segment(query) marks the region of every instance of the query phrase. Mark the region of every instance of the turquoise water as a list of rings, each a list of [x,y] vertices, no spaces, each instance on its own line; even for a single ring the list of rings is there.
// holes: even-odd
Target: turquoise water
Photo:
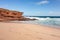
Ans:
[[[45,17],[38,17],[34,16],[36,17],[25,17],[27,18],[34,19],[38,19],[34,21],[24,21],[22,22],[33,24],[37,24],[48,25],[58,27],[60,27],[60,18],[57,18],[53,17],[55,18],[47,17],[43,18]]]
[[[46,25],[47,26],[60,28],[60,18],[52,17],[53,18],[49,17],[39,17],[41,16],[35,17],[37,16],[33,17],[32,16],[30,17],[31,16],[25,18],[36,19],[38,20],[28,21],[15,21],[17,22],[21,23],[20,22],[22,23],[33,24]]]

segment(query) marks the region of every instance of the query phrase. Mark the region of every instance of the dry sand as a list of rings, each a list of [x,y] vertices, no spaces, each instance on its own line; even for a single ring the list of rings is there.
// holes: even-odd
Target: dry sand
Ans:
[[[45,27],[41,25],[28,24],[18,23],[0,23],[0,40],[60,40],[60,29],[53,28],[47,27]]]

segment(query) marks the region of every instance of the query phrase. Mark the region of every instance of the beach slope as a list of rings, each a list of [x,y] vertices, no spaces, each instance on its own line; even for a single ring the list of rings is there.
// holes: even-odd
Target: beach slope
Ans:
[[[0,23],[0,40],[60,40],[60,29],[53,28],[49,27],[47,27],[40,25],[29,24],[17,23]]]

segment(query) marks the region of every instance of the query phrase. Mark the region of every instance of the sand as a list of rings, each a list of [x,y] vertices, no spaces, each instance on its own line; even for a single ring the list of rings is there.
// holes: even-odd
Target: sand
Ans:
[[[2,23],[1,21],[0,26],[0,40],[60,40],[60,29],[49,27],[44,26],[40,25],[29,24],[17,23]]]

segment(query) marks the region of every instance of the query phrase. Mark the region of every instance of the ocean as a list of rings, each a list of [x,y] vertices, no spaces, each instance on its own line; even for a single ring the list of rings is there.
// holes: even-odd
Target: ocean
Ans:
[[[60,16],[26,16],[24,17],[32,19],[36,19],[38,20],[30,21],[22,21],[23,23],[34,24],[44,25],[54,27],[60,28]]]
[[[26,16],[24,17],[32,19],[38,19],[36,20],[35,20],[31,21],[33,20],[29,21],[20,21],[21,23],[34,24],[43,25],[51,27],[60,28],[60,16]],[[19,21],[18,20],[18,22],[19,22]]]

